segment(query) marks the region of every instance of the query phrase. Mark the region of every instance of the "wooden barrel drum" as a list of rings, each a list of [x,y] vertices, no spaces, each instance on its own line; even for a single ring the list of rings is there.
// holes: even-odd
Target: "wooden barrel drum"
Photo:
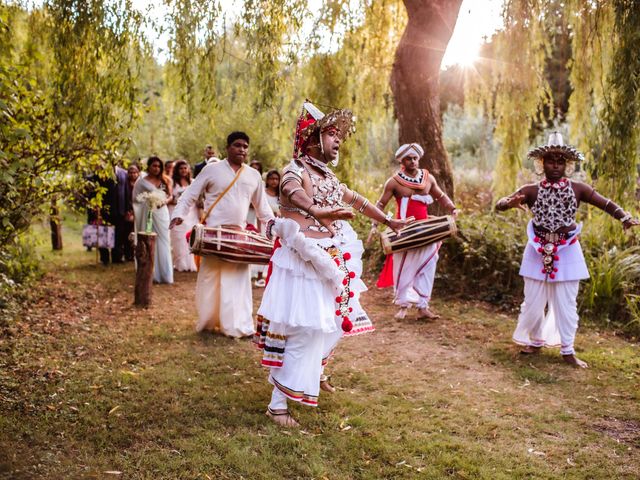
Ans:
[[[382,248],[385,254],[389,254],[396,253],[411,249],[423,247],[435,242],[443,240],[456,234],[457,230],[455,219],[451,216],[444,216],[440,217],[430,217],[427,219],[417,221],[403,228],[398,234],[387,228],[380,236]]]
[[[268,264],[273,250],[273,242],[260,234],[248,231],[236,226],[207,227],[201,224],[193,226],[189,240],[191,253],[201,256],[212,255],[229,262],[251,264]]]

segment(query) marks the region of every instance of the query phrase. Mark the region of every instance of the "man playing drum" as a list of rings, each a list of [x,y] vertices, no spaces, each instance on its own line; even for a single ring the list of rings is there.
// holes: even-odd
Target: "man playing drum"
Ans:
[[[513,336],[514,342],[523,346],[521,352],[525,354],[538,353],[542,347],[560,346],[560,352],[564,361],[575,366],[586,368],[587,364],[575,356],[574,341],[578,326],[577,297],[580,280],[589,276],[579,240],[582,224],[576,224],[576,213],[580,202],[586,202],[599,208],[621,222],[625,230],[640,223],[615,203],[596,192],[593,187],[585,183],[568,179],[583,156],[572,147],[564,144],[560,133],[554,132],[549,136],[548,144],[534,149],[527,156],[533,159],[536,173],[545,175],[540,182],[522,186],[514,193],[499,200],[495,207],[499,212],[514,208],[525,210],[525,204],[534,214],[527,227],[528,241],[524,252],[519,275],[524,277],[524,300]]]
[[[287,401],[291,400],[316,407],[320,389],[330,392],[334,390],[323,373],[324,366],[342,336],[370,332],[374,327],[359,302],[359,294],[367,289],[361,279],[363,246],[346,220],[353,218],[352,208],[396,230],[404,226],[409,220],[393,220],[363,197],[342,185],[327,164],[337,165],[340,144],[352,131],[352,113],[347,110],[335,110],[325,115],[307,101],[297,125],[294,158],[284,171],[281,184],[281,217],[267,227],[267,236],[271,232],[277,237],[267,284],[258,314],[258,327],[255,341],[264,351],[262,364],[270,369],[269,381],[274,387],[266,415],[285,428],[299,426],[288,411]]]
[[[425,152],[418,143],[403,144],[396,152],[395,157],[401,166],[400,170],[386,181],[382,195],[376,205],[383,210],[391,198],[395,197],[397,204],[396,218],[402,219],[413,216],[416,220],[428,219],[428,205],[434,202],[438,202],[455,217],[457,213],[455,206],[448,196],[440,189],[434,177],[425,169],[419,169],[419,161]],[[441,242],[436,243],[387,256],[385,264],[377,284],[380,287],[395,286],[395,294],[394,303],[400,307],[394,318],[402,319],[406,316],[408,307],[413,303],[417,304],[421,318],[437,319],[440,317],[429,308],[439,250]],[[372,231],[378,227],[375,219],[372,223]]]
[[[265,224],[274,218],[272,211],[268,204],[259,172],[245,165],[249,147],[249,137],[243,132],[232,132],[227,139],[227,158],[221,161],[207,164],[193,182],[189,185],[180,198],[173,212],[170,228],[181,223],[192,205],[204,194],[204,211],[209,212],[204,224],[209,227],[224,226],[244,227],[250,203],[254,208],[259,220]],[[212,256],[202,257],[196,285],[196,305],[198,313],[197,331],[210,330],[234,337],[240,337],[252,335],[254,327],[252,316],[252,295],[249,264],[227,262]]]

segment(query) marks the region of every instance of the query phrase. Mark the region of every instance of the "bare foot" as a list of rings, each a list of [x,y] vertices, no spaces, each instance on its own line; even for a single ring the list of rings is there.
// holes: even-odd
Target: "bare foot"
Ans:
[[[335,388],[334,386],[330,384],[329,379],[330,381],[330,377],[325,375],[322,375],[320,379],[320,389],[329,393],[333,393],[335,392]]]
[[[419,309],[419,316],[418,318],[422,319],[426,318],[427,319],[436,319],[440,318],[440,315],[432,311],[427,307],[425,307]]]
[[[275,423],[282,427],[287,428],[299,428],[300,424],[292,417],[287,409],[279,410],[273,410],[268,408],[266,415]]]
[[[567,363],[577,367],[584,368],[588,368],[588,364],[585,362],[576,357],[575,354],[570,354],[568,355],[562,355],[563,360]]]
[[[401,320],[405,318],[407,314],[407,308],[402,306],[394,316],[395,319],[399,319]]]
[[[539,353],[542,347],[541,347],[529,345],[524,347],[520,350],[521,355],[522,354],[535,354]]]

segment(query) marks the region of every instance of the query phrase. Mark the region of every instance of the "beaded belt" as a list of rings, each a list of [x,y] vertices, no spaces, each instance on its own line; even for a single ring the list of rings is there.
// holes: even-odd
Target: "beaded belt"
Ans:
[[[533,229],[535,235],[538,239],[543,240],[547,243],[559,244],[562,241],[568,239],[568,234],[559,232],[547,232],[540,229],[534,225]]]
[[[556,253],[558,249],[558,245],[565,245],[569,236],[567,233],[553,232],[546,232],[538,228],[534,224],[533,228],[535,236],[534,241],[540,245],[537,250],[542,256],[542,261],[543,267],[541,272],[547,275],[551,280],[555,279],[555,273],[559,270],[554,264],[559,261],[559,257]]]

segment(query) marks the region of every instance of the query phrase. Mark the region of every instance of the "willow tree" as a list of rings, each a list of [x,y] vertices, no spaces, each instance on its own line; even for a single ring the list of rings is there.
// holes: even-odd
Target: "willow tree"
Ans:
[[[575,125],[573,136],[586,151],[590,162],[589,169],[600,189],[629,205],[635,201],[633,195],[640,162],[638,151],[638,131],[640,124],[640,58],[637,53],[640,42],[640,9],[637,2],[630,0],[613,0],[602,2],[572,1],[575,12],[571,19],[575,35],[574,59],[572,67],[572,80],[574,84],[574,93],[570,100],[570,112]]]
[[[101,172],[117,161],[128,132],[136,117],[135,86],[135,53],[141,48],[139,30],[140,20],[127,0],[49,0],[39,9],[28,11],[16,6],[0,5],[0,105],[2,119],[0,131],[0,163],[3,173],[0,177],[0,196],[3,200],[0,209],[0,249],[15,242],[21,232],[27,228],[34,216],[46,210],[55,198],[72,198],[82,189],[85,174]]]
[[[399,143],[419,142],[426,151],[421,163],[433,173],[447,192],[453,195],[453,182],[451,168],[443,142],[440,111],[439,78],[442,59],[454,29],[462,0],[403,0],[407,12],[408,20],[406,28],[395,54],[395,59],[391,77],[391,85],[394,95],[394,103],[399,126]]]
[[[317,11],[308,12],[306,0],[245,0],[236,29],[245,32],[247,49],[244,60],[252,65],[261,91],[254,110],[271,109],[288,87],[284,73],[309,61],[336,67],[336,71],[346,72],[346,82],[337,83],[327,70],[311,80],[316,86],[311,91],[321,97],[314,100],[327,104],[340,101],[340,106],[352,106],[362,121],[367,119],[357,109],[359,98],[367,98],[366,107],[379,107],[385,103],[384,93],[390,85],[399,126],[399,142],[416,141],[425,145],[424,165],[431,170],[450,194],[453,188],[450,165],[443,145],[439,103],[439,73],[441,61],[452,33],[462,0],[362,0],[356,3],[345,0],[325,0]],[[218,9],[217,3],[209,0],[168,0],[172,25],[171,61],[180,67],[180,78],[187,96],[193,83],[194,70],[202,58],[219,59],[214,49],[202,48],[202,38],[214,30],[204,30],[203,13],[207,4]],[[370,85],[360,80],[367,76],[375,79],[376,96],[360,95]],[[315,35],[303,39],[301,31],[305,21],[313,23]],[[398,33],[398,18],[407,24],[401,39]],[[378,62],[378,57],[394,56],[393,66],[388,60]],[[322,89],[323,84],[331,85],[335,95],[325,95],[330,89]],[[374,71],[369,65],[385,63]],[[300,104],[306,92],[298,92]],[[286,115],[292,117],[298,112],[289,110]],[[318,36],[323,27],[326,38]],[[215,60],[211,60],[211,68],[215,68]]]
[[[532,124],[539,120],[544,105],[548,105],[551,99],[547,82],[544,73],[546,55],[550,48],[549,39],[545,32],[545,23],[544,9],[547,4],[546,0],[511,0],[505,6],[503,14],[505,25],[504,31],[494,35],[492,44],[489,48],[485,47],[477,66],[478,75],[468,87],[468,99],[471,106],[481,106],[485,113],[494,118],[496,123],[494,138],[499,142],[500,148],[494,172],[493,189],[496,196],[503,196],[514,190],[528,144]]]
[[[543,74],[545,61],[551,52],[550,40],[555,32],[558,16],[563,16],[568,24],[571,43],[571,57],[568,63],[572,93],[570,97],[568,114],[570,138],[587,156],[586,169],[604,193],[620,199],[629,206],[637,176],[638,156],[638,129],[640,121],[640,57],[636,54],[640,38],[640,9],[634,0],[572,0],[565,2],[557,0],[507,0],[504,11],[505,29],[495,37],[495,53],[479,67],[479,74],[470,88],[470,99],[484,107],[496,120],[495,137],[499,140],[501,148],[495,174],[494,190],[498,196],[515,188],[522,159],[537,125],[543,124],[541,114],[551,102],[548,84]]]

